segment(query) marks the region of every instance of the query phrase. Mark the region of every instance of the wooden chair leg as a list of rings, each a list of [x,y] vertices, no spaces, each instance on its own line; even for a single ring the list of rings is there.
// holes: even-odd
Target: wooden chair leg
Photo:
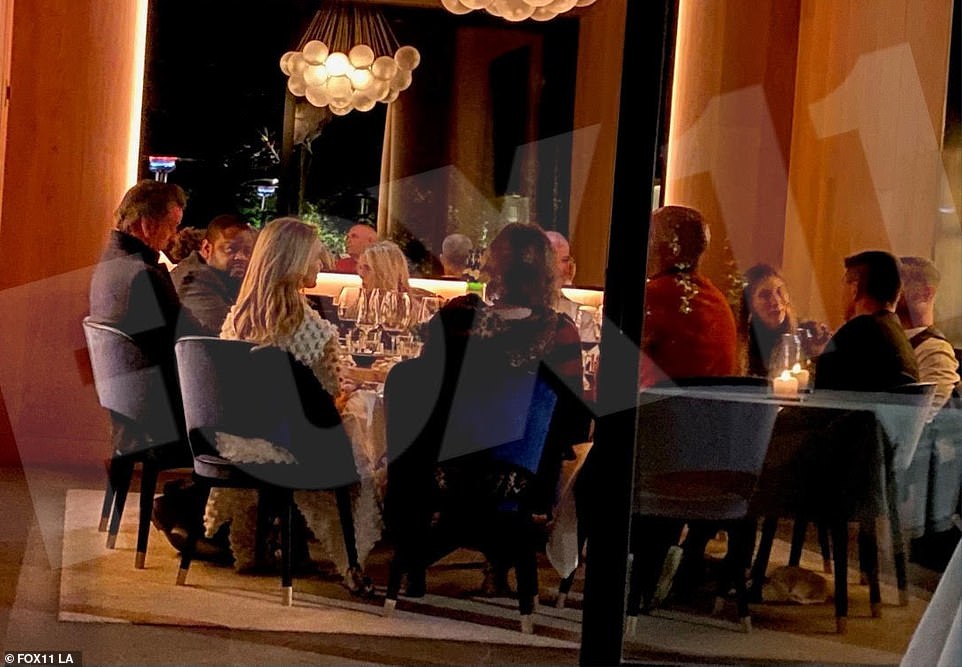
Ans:
[[[135,464],[131,459],[124,457],[111,460],[110,472],[111,484],[114,490],[114,505],[106,540],[106,547],[114,550],[132,476]]]
[[[292,579],[293,575],[292,566],[292,544],[291,527],[293,508],[293,492],[289,490],[284,490],[281,496],[281,513],[280,518],[282,573],[282,582],[283,604],[287,606],[292,606],[293,594]]]
[[[98,528],[99,532],[106,532],[108,529],[110,515],[113,504],[115,493],[114,487],[111,478],[111,459],[105,460],[106,478],[106,487],[102,506],[100,523]]]
[[[835,603],[836,631],[840,634],[845,634],[847,627],[848,603],[848,528],[846,520],[833,519],[830,526],[834,560],[835,580]]]
[[[763,521],[758,549],[751,571],[751,585],[748,592],[751,599],[760,600],[762,588],[765,580],[778,521],[777,517],[766,517]]]
[[[185,585],[187,575],[196,547],[197,542],[200,537],[203,530],[203,521],[197,523],[191,522],[183,551],[181,553],[181,560],[176,582],[177,585]],[[206,507],[210,492],[210,487],[202,483],[198,501],[201,507]]]
[[[151,522],[151,517],[159,470],[155,464],[148,461],[142,465],[140,500],[140,512],[135,560],[135,568],[144,569]]]
[[[808,522],[807,518],[799,516],[794,521],[792,539],[789,558],[788,565],[797,567],[800,562],[801,553],[803,549],[806,537]]]
[[[860,522],[858,539],[860,570],[866,573],[869,586],[871,611],[872,617],[881,617],[881,598],[879,576],[879,564],[877,532],[874,520]]]
[[[832,554],[828,527],[823,521],[816,521],[818,538],[823,562],[823,573],[828,574],[832,574]]]
[[[335,490],[335,498],[341,527],[347,555],[347,560],[349,567],[359,569],[360,565],[356,545],[356,535],[349,487],[340,487]]]
[[[739,521],[729,530],[729,552],[726,556],[726,560],[730,561],[727,568],[729,576],[733,581],[736,594],[737,613],[742,629],[746,632],[751,632],[751,622],[749,606],[749,598],[746,583],[746,574],[750,567],[754,541],[755,521]]]

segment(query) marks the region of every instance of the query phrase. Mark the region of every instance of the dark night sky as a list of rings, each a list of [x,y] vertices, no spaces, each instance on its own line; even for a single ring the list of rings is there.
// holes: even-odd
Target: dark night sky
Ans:
[[[270,2],[248,3],[224,0],[154,0],[151,10],[145,94],[143,154],[175,155],[196,161],[180,163],[169,179],[186,187],[191,197],[184,224],[203,225],[214,215],[234,208],[244,180],[280,176],[280,168],[255,161],[251,156],[261,145],[259,137],[266,128],[280,153],[287,81],[277,64],[282,53],[295,47],[318,5],[316,0],[274,0]],[[379,104],[375,111],[335,118],[314,145],[315,157],[309,187],[311,194],[325,196],[348,188],[360,190],[378,182],[385,108]],[[322,159],[322,155],[337,155],[336,161]],[[145,159],[142,176],[149,177]]]

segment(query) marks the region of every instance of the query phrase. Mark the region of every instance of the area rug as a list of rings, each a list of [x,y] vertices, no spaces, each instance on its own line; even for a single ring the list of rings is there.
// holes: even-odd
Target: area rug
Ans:
[[[101,493],[89,490],[69,490],[66,497],[59,618],[69,622],[130,623],[253,630],[384,636],[576,649],[580,641],[582,581],[578,578],[565,610],[552,607],[559,578],[545,561],[541,568],[541,604],[535,615],[535,634],[519,633],[516,601],[509,598],[484,598],[475,594],[481,580],[481,555],[460,550],[429,570],[428,595],[413,601],[402,597],[392,618],[382,617],[383,588],[373,600],[353,598],[337,579],[316,574],[295,577],[294,606],[282,606],[277,574],[239,575],[229,567],[198,561],[191,565],[187,586],[174,586],[179,559],[162,534],[152,529],[146,570],[133,569],[137,519],[136,502],[127,508],[115,551],[104,548],[104,534],[97,531]],[[925,601],[914,598],[908,607],[886,605],[883,619],[870,619],[866,587],[851,586],[849,633],[835,636],[832,604],[806,606],[765,604],[752,606],[754,630],[749,636],[735,631],[733,622],[705,614],[667,611],[640,618],[635,635],[626,639],[626,657],[642,658],[646,655],[691,656],[732,660],[763,660],[826,663],[897,664],[925,607]],[[376,549],[367,566],[376,583],[384,583],[389,553]],[[777,539],[772,555],[773,565],[787,560],[787,545]],[[802,565],[819,566],[820,556],[805,551]],[[897,591],[883,586],[883,602],[895,601]]]

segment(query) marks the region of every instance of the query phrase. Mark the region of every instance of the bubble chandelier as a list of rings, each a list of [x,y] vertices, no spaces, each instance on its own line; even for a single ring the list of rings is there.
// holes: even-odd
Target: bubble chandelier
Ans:
[[[412,84],[412,72],[420,62],[420,53],[412,46],[400,46],[381,11],[369,2],[351,2],[344,0],[328,0],[315,15],[296,50],[287,52],[280,58],[280,68],[288,78],[288,89],[296,96],[305,98],[315,107],[327,107],[334,115],[345,115],[353,110],[370,111],[379,102],[387,104],[395,101],[400,93]]]
[[[530,18],[536,21],[547,21],[576,7],[585,7],[592,4],[597,0],[441,0],[442,4],[449,12],[460,15],[476,10],[484,10],[490,14],[514,22],[519,22]]]

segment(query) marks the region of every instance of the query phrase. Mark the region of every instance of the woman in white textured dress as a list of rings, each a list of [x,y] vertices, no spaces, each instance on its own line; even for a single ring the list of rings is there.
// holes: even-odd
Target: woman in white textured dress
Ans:
[[[220,338],[246,341],[283,348],[312,370],[325,390],[335,398],[339,395],[337,329],[311,307],[302,290],[316,285],[316,273],[324,268],[324,257],[329,255],[313,227],[295,218],[281,218],[268,223],[258,237],[236,303],[231,309],[222,327]],[[256,492],[247,490],[213,489],[204,518],[209,535],[227,521],[231,521],[230,540],[236,568],[243,571],[254,566],[254,540],[256,524]],[[296,491],[293,497],[309,528],[352,590],[364,586],[365,579],[357,563],[349,564],[333,494],[323,491]],[[351,438],[361,484],[352,490],[358,563],[363,563],[381,532],[371,471],[372,463]],[[292,454],[265,441],[233,437],[218,438],[217,448],[229,460],[243,462],[293,462]]]

